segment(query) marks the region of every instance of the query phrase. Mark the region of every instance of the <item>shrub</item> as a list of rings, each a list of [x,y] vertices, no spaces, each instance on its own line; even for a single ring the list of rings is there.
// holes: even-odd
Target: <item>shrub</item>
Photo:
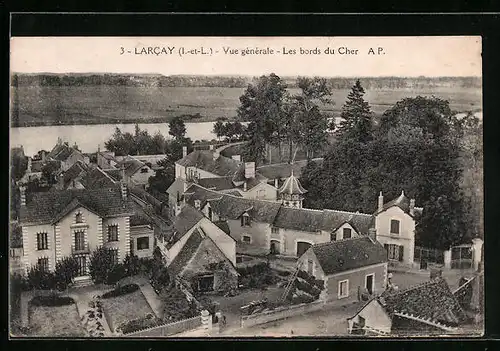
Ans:
[[[54,273],[54,277],[56,286],[58,290],[63,290],[67,288],[67,287],[78,274],[79,270],[79,265],[75,257],[65,257],[60,261],[56,263],[56,267]]]
[[[292,299],[292,304],[295,304],[310,303],[316,300],[312,297],[304,294],[305,295],[293,296]]]
[[[30,301],[30,305],[35,306],[40,306],[53,307],[70,305],[75,303],[73,299],[69,297],[65,296],[60,296],[56,294],[50,294],[52,295],[44,296],[36,296]]]
[[[115,264],[114,263],[109,249],[103,248],[102,247],[92,252],[90,260],[89,270],[93,280],[95,284],[105,283],[108,279],[108,275],[111,270]]]
[[[33,289],[48,290],[54,289],[56,287],[56,283],[55,278],[53,273],[44,271],[41,266],[35,265],[30,268],[28,272],[27,277],[28,288],[31,290]]]
[[[158,326],[164,323],[161,320],[154,316],[149,313],[147,316],[126,322],[120,325],[119,329],[120,328],[123,334],[127,334],[138,331]]]
[[[183,292],[176,288],[173,288],[169,290],[163,290],[161,296],[163,304],[163,309],[164,315],[165,320],[171,322],[185,319],[193,317],[197,315],[198,311],[194,302],[194,301],[188,302]]]
[[[141,268],[141,262],[137,255],[131,254],[127,254],[124,260],[123,265],[125,270],[125,274],[128,276],[136,275],[140,272]]]
[[[150,283],[155,290],[160,291],[164,288],[168,286],[170,283],[170,277],[166,266],[162,266],[162,267],[153,272]]]
[[[126,285],[120,286],[102,295],[103,300],[104,299],[116,297],[132,293],[138,290],[139,290],[139,286],[136,284],[128,284]]]
[[[120,280],[127,276],[126,271],[126,269],[124,265],[119,263],[119,264],[114,265],[110,271],[109,271],[107,276],[106,283],[111,285],[116,283]]]

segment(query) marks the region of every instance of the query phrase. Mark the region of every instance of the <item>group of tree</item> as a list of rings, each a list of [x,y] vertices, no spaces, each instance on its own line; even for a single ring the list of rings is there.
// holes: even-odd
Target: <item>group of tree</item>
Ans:
[[[17,281],[18,280],[22,290],[57,290],[61,291],[66,289],[72,281],[78,274],[79,270],[79,266],[75,257],[66,257],[56,263],[55,271],[49,272],[45,268],[38,264],[31,267],[30,268],[25,276],[16,276]]]
[[[219,140],[223,137],[226,141],[231,142],[240,141],[245,139],[247,130],[245,126],[241,122],[237,121],[233,122],[226,122],[221,118],[219,118],[214,125],[213,129],[213,133],[216,135]]]
[[[386,201],[396,198],[404,191],[407,196],[416,199],[416,204],[424,209],[417,228],[417,244],[444,249],[454,244],[460,243],[478,234],[467,222],[477,223],[479,219],[470,210],[461,185],[463,181],[463,135],[480,132],[479,121],[471,113],[461,120],[450,108],[448,102],[438,98],[419,97],[402,99],[384,113],[379,123],[375,125],[370,106],[364,99],[364,89],[358,80],[349,94],[341,112],[342,121],[336,133],[336,138],[326,154],[322,164],[309,162],[302,175],[302,185],[308,190],[305,205],[312,208],[327,208],[372,213],[376,210],[378,194],[382,191]],[[471,155],[481,155],[481,146],[477,138],[469,144]]]
[[[278,75],[272,74],[268,76],[262,76],[253,84],[249,85],[240,99],[241,104],[238,109],[238,116],[241,120],[249,122],[247,129],[247,137],[249,141],[243,156],[245,160],[261,163],[265,160],[269,146],[277,146],[280,159],[282,159],[285,147],[288,151],[288,160],[292,161],[298,147],[303,148],[308,158],[313,157],[318,150],[322,150],[327,144],[328,116],[320,110],[320,104],[333,104],[329,98],[332,92],[324,78],[298,78],[296,83],[300,93],[291,94],[284,82]]]

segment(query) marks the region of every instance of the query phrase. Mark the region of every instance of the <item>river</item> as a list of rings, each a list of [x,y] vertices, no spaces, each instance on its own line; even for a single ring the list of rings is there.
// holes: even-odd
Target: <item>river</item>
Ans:
[[[22,145],[26,155],[31,156],[43,149],[49,151],[53,148],[59,138],[67,142],[72,146],[75,142],[83,152],[89,153],[96,152],[99,146],[103,149],[106,141],[110,139],[117,126],[123,132],[127,132],[134,133],[135,128],[134,124],[99,124],[95,125],[75,125],[53,126],[23,127],[10,128],[10,143],[11,147]],[[216,135],[212,131],[215,122],[208,122],[190,123],[186,123],[186,136],[190,138],[194,141],[203,139],[208,140],[215,139]],[[158,131],[167,138],[170,138],[168,124],[164,123],[157,124],[139,124],[140,130],[147,130],[150,135],[154,135]]]

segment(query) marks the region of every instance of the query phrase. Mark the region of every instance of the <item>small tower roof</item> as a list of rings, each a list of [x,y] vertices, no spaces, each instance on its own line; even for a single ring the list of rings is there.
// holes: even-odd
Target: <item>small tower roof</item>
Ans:
[[[277,191],[281,194],[285,193],[286,194],[293,194],[291,195],[303,194],[307,192],[307,190],[302,187],[299,180],[295,177],[292,170],[290,177],[287,178],[284,183]]]

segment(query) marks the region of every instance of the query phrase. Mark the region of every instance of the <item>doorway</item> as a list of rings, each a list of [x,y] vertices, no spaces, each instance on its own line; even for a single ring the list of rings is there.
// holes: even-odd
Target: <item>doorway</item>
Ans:
[[[300,257],[310,248],[311,244],[307,242],[297,242],[297,257]]]

